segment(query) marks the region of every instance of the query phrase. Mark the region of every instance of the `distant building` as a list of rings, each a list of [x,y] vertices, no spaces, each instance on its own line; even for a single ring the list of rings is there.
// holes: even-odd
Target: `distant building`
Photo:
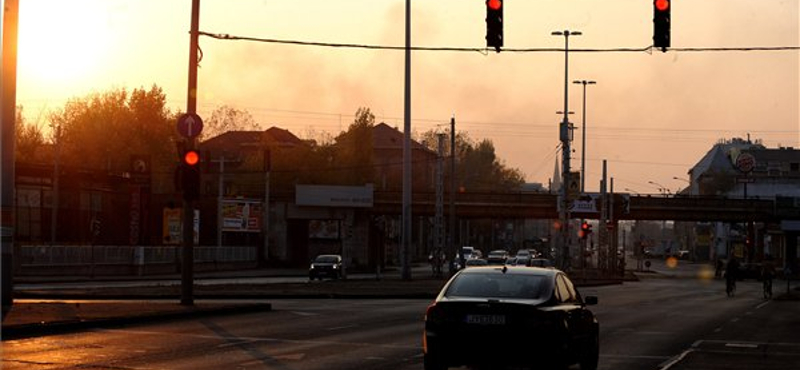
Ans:
[[[718,143],[688,172],[690,179],[689,195],[722,195],[730,197],[744,198],[746,193],[748,197],[771,198],[778,196],[800,196],[800,151],[790,147],[784,147],[773,149],[767,148],[759,142],[736,138],[731,140]],[[737,168],[736,161],[745,155],[751,155],[755,162],[751,171],[744,172]]]
[[[773,199],[800,198],[800,150],[789,147],[767,148],[759,140],[753,141],[747,139],[735,138],[722,141],[713,146],[701,160],[689,170],[690,186],[678,194],[694,196],[722,196],[732,198]],[[779,225],[744,223],[737,224],[725,223],[713,223],[696,226],[691,233],[698,258],[703,259],[727,258],[734,256],[748,260],[760,260],[769,255],[790,264],[797,258],[797,249],[791,247],[791,235],[798,233],[793,223],[784,223]]]

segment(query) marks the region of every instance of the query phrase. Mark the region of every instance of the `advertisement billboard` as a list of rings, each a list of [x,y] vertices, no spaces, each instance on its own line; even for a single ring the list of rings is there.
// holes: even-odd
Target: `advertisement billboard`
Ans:
[[[258,233],[262,231],[263,207],[262,201],[257,200],[235,199],[223,200],[222,207],[222,215],[223,221],[222,230],[228,232],[249,232]]]

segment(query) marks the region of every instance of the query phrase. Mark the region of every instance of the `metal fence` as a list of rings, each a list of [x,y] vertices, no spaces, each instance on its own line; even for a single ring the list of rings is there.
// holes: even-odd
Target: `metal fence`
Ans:
[[[65,246],[51,245],[23,245],[19,247],[20,262],[22,266],[39,266],[105,264],[141,265],[169,263],[179,261],[182,255],[181,247],[169,246],[121,246],[99,245],[92,246],[84,245]],[[224,263],[233,262],[256,262],[256,247],[239,246],[209,247],[194,247],[194,259],[195,263],[212,262]]]

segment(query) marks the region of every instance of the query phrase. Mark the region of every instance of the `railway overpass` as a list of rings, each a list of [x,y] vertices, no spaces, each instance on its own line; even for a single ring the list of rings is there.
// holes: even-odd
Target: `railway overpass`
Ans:
[[[671,220],[680,221],[759,222],[778,222],[786,220],[800,220],[800,198],[752,199],[743,199],[705,196],[635,196],[627,194],[613,194],[612,218],[616,220]],[[517,193],[458,193],[455,199],[455,208],[457,216],[461,218],[558,219],[558,199],[556,194],[519,192]],[[372,214],[400,214],[402,210],[402,198],[400,192],[375,192]],[[435,215],[436,197],[434,193],[417,193],[412,195],[412,214],[417,215]],[[586,200],[584,203],[594,203],[594,211],[572,212],[570,218],[600,219],[600,199]],[[449,197],[444,197],[444,212],[447,216],[450,202]]]

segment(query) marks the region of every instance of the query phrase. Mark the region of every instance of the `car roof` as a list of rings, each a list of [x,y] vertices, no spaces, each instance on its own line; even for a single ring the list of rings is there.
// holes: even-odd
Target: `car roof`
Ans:
[[[561,271],[557,269],[553,268],[527,267],[528,266],[480,266],[462,270],[460,274],[484,274],[488,273],[493,274],[506,274],[527,275],[554,276]]]

